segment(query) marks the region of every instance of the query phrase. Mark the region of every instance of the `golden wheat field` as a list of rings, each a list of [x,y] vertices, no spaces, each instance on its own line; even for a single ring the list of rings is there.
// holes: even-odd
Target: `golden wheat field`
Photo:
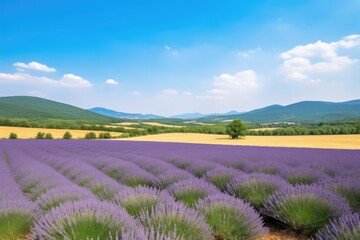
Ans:
[[[256,146],[292,147],[321,148],[348,149],[360,149],[360,135],[318,135],[296,136],[247,136],[241,139],[234,140],[224,135],[201,134],[193,133],[170,133],[166,134],[151,135],[122,139],[118,140],[143,141],[172,142],[193,143],[216,144],[233,145]]]
[[[39,132],[51,133],[52,134],[54,138],[63,138],[64,133],[67,131],[71,133],[73,138],[83,138],[87,132],[93,132],[97,134],[97,135],[103,131],[82,130],[62,129],[57,129],[35,128],[14,127],[10,127],[0,126],[0,138],[8,138],[11,132],[12,133],[16,133],[19,139],[24,139],[35,138],[36,134]],[[116,132],[110,132],[111,136],[120,136],[121,134],[122,133]]]

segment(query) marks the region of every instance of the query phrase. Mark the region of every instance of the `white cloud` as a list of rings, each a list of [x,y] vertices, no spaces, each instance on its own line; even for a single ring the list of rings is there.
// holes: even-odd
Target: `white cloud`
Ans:
[[[237,54],[240,56],[245,58],[250,57],[250,56],[255,54],[261,51],[261,47],[260,49],[259,47],[255,49],[251,49],[244,51],[239,51]]]
[[[141,94],[139,91],[134,90],[134,91],[131,92],[131,94],[137,96]]]
[[[89,82],[89,81],[82,78],[82,77],[69,73],[71,74],[65,74],[58,82],[62,85],[66,87],[80,88],[85,87],[89,87],[93,85]]]
[[[190,96],[194,95],[192,94],[194,93],[187,91],[186,91],[182,93],[185,95]]]
[[[281,53],[280,57],[284,60],[280,67],[280,73],[288,79],[296,81],[319,82],[319,79],[313,78],[318,74],[331,73],[341,71],[351,65],[356,63],[359,60],[348,56],[339,56],[338,50],[343,48],[348,49],[360,45],[360,35],[350,35],[338,41],[328,43],[320,41],[305,45],[300,45],[293,48],[288,51]]]
[[[174,96],[178,94],[178,91],[174,89],[165,89],[161,92],[166,95],[170,95]]]
[[[225,73],[222,74],[214,77],[215,80],[213,84],[215,87],[220,88],[223,90],[248,91],[247,90],[255,89],[259,87],[258,78],[257,74],[252,70],[245,70],[232,75]]]
[[[21,71],[25,69],[29,69],[34,70],[45,72],[56,72],[56,69],[52,67],[48,67],[47,65],[43,64],[34,61],[29,63],[17,62],[13,64],[13,65],[18,68],[19,71]]]
[[[104,82],[107,84],[112,85],[118,85],[118,82],[116,80],[112,79],[108,79]]]
[[[18,73],[20,72],[12,74],[4,73],[0,73],[0,81],[20,83],[43,84],[73,88],[78,88],[89,87],[93,85],[87,80],[86,80],[79,76],[77,76],[73,74],[65,74],[62,78],[58,80],[42,76],[36,76],[25,73]]]
[[[213,84],[214,88],[208,91],[204,95],[199,95],[196,97],[203,99],[213,99],[217,100],[224,99],[230,95],[242,93],[243,94],[250,91],[258,89],[260,87],[259,78],[254,70],[245,70],[237,73],[233,75],[226,73],[214,77],[214,81]]]

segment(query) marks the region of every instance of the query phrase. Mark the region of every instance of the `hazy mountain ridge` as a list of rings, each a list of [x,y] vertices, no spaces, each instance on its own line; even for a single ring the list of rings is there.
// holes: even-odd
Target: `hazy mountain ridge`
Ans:
[[[87,110],[89,111],[107,116],[122,119],[156,119],[163,118],[165,117],[155,115],[153,114],[148,114],[134,113],[130,113],[120,112],[105,108],[99,107],[95,107]]]

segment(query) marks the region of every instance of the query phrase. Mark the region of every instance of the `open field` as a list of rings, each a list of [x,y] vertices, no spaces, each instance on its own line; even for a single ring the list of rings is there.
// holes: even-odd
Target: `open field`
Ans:
[[[192,143],[217,144],[232,145],[255,146],[264,146],[287,147],[323,148],[344,149],[360,149],[360,135],[317,135],[295,136],[247,136],[242,139],[233,140],[224,135],[203,134],[191,133],[169,133],[167,134],[150,135],[124,139],[118,139],[118,140],[141,141],[169,142]]]
[[[79,140],[74,141],[54,140],[0,140],[0,199],[1,203],[0,214],[1,230],[0,239],[12,239],[25,240],[24,236],[29,236],[33,239],[127,239],[131,240],[178,239],[185,235],[186,239],[207,240],[236,239],[279,240],[339,239],[336,234],[341,234],[354,224],[360,225],[360,190],[357,184],[360,179],[360,150],[311,149],[168,143],[123,141],[101,141]],[[332,222],[336,223],[338,219],[345,229],[333,227],[330,239],[321,231]],[[157,238],[160,234],[167,238]]]
[[[83,138],[87,132],[93,132],[97,134],[97,135],[104,131],[83,130],[61,129],[57,129],[35,128],[14,127],[10,127],[0,126],[0,138],[8,138],[11,132],[12,133],[16,133],[19,139],[24,139],[35,138],[36,134],[39,132],[51,133],[52,134],[54,138],[63,138],[64,132],[68,131],[71,133],[73,138]],[[119,136],[123,133],[115,132],[110,132],[111,136]]]

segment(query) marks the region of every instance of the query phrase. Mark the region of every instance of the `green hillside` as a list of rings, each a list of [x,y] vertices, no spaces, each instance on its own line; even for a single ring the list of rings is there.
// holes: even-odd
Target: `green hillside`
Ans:
[[[106,122],[113,121],[113,118],[94,113],[74,106],[53,101],[41,98],[36,97],[22,96],[16,96],[12,97],[0,97],[0,118],[22,118],[32,120],[58,119],[63,120],[74,120],[94,122]]]
[[[353,100],[353,101],[337,103],[316,101],[308,101],[300,102],[285,106],[278,105],[274,105],[240,114],[224,116],[213,116],[199,119],[203,121],[223,121],[235,119],[241,119],[245,121],[260,123],[285,122],[329,122],[347,120],[356,119],[360,119],[360,100]]]

